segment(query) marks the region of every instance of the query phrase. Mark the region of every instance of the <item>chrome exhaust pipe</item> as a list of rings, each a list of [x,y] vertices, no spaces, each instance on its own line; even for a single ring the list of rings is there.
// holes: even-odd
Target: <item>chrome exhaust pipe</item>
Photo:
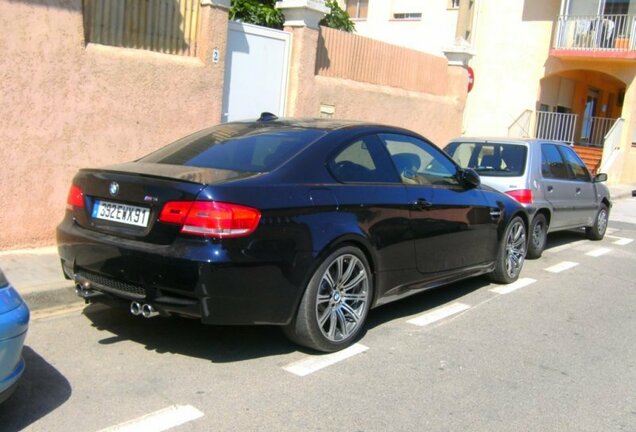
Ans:
[[[142,307],[140,304],[140,303],[132,301],[130,305],[130,313],[135,316],[137,316],[141,314],[142,312]]]
[[[144,304],[141,308],[141,313],[144,318],[150,318],[155,316],[159,314],[158,312],[152,305],[148,304]]]

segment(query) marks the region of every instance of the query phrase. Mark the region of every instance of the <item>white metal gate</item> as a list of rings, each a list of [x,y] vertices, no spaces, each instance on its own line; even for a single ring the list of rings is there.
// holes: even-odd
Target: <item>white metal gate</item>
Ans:
[[[291,34],[286,32],[238,22],[230,22],[229,26],[225,68],[225,76],[223,110],[223,122],[259,117],[262,112],[267,111],[280,116],[285,116],[286,92],[290,53]]]

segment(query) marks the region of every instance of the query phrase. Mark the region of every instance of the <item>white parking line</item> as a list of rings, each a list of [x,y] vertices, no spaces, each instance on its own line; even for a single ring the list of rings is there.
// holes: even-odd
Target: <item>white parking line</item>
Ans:
[[[619,229],[613,228],[609,228],[609,226],[606,230],[606,234],[612,234],[619,231]]]
[[[368,347],[360,344],[354,344],[348,348],[331,354],[310,356],[301,360],[292,363],[282,368],[289,372],[302,377],[327,367],[368,350]]]
[[[608,253],[612,251],[612,249],[608,248],[598,248],[596,249],[586,253],[587,256],[598,257]]]
[[[588,240],[581,240],[573,242],[564,244],[560,246],[550,248],[545,250],[544,252],[549,253],[555,253],[560,252],[564,250],[570,249],[577,246],[588,242]]]
[[[426,313],[417,317],[407,321],[408,323],[413,324],[419,326],[425,326],[450,316],[464,311],[470,308],[471,306],[458,302],[457,302],[447,306],[443,307],[434,311]]]
[[[175,405],[138,418],[118,425],[103,429],[98,432],[141,432],[150,431],[157,432],[164,431],[204,416],[202,412],[190,405]]]
[[[536,280],[531,278],[522,278],[513,283],[506,285],[500,286],[489,291],[494,292],[500,294],[507,294],[514,291],[532,284],[536,282]]]
[[[565,261],[558,264],[545,269],[546,271],[554,273],[559,273],[577,266],[579,265],[579,263],[567,261]]]
[[[614,244],[622,246],[624,246],[633,242],[635,240],[633,239],[616,236],[610,235],[606,235],[606,237],[615,239],[617,240],[612,243]]]

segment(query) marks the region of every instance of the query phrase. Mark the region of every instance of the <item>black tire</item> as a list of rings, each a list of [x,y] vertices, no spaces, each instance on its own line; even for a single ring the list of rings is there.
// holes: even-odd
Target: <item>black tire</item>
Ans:
[[[594,225],[590,227],[586,227],[586,237],[591,240],[596,240],[594,241],[602,240],[606,232],[608,223],[609,213],[608,207],[604,204],[601,204],[594,221]]]
[[[350,346],[358,337],[364,326],[373,296],[373,280],[369,265],[364,253],[354,246],[345,246],[338,249],[328,255],[314,273],[309,281],[295,317],[289,325],[282,328],[288,338],[300,345],[324,352],[334,352]]]
[[[529,233],[530,239],[528,243],[528,248],[526,257],[529,259],[535,259],[540,258],[547,242],[547,237],[548,225],[545,216],[540,213],[535,215],[535,216],[530,227]]]
[[[525,259],[527,242],[526,237],[526,228],[520,216],[515,216],[509,223],[500,242],[499,249],[495,264],[495,270],[489,274],[489,278],[494,282],[504,284],[508,284],[517,280],[522,268]]]

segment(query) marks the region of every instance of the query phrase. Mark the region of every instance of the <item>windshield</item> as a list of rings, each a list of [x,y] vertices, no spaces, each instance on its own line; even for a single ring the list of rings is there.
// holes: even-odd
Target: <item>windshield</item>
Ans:
[[[445,147],[447,152],[462,168],[471,168],[475,170],[481,175],[488,176],[511,177],[524,175],[527,155],[527,147],[519,144],[487,142],[483,143],[469,142],[454,142]]]
[[[141,158],[138,162],[178,165],[229,170],[240,172],[268,172],[281,165],[318,138],[325,134],[325,130],[274,124],[235,123],[221,125],[201,131],[179,140],[147,156]]]

